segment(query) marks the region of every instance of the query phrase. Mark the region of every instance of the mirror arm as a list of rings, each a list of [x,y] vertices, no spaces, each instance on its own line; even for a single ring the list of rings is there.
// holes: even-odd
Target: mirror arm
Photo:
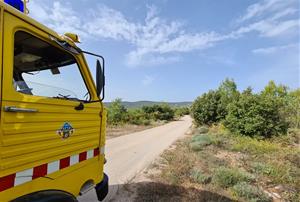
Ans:
[[[101,58],[101,59],[103,63],[103,83],[102,98],[101,96],[100,100],[93,101],[96,102],[103,101],[105,97],[105,87],[104,89],[105,83],[105,61],[103,56],[90,52],[82,50],[79,51],[82,53],[83,53],[97,57]],[[93,102],[92,100],[91,102]]]

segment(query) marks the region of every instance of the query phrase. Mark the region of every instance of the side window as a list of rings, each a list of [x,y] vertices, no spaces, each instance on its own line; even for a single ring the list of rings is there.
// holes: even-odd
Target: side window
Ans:
[[[14,56],[14,60],[13,83],[14,87],[18,92],[30,95],[42,96],[59,99],[78,100],[89,100],[89,94],[79,68],[75,59],[71,54],[56,47],[34,36],[22,31],[15,32]]]

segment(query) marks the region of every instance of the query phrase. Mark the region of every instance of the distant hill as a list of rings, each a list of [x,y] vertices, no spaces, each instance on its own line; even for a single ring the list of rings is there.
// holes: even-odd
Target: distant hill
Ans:
[[[156,104],[161,104],[165,103],[168,104],[173,107],[180,107],[189,106],[193,103],[191,102],[163,102],[147,101],[138,101],[134,102],[122,101],[122,104],[127,108],[141,108],[143,106],[150,106]],[[105,106],[109,107],[109,106],[111,102],[104,102]]]

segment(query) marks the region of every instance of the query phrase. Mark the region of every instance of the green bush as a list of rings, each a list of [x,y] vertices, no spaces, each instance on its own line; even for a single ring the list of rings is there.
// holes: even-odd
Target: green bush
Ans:
[[[210,125],[219,121],[221,120],[218,116],[218,108],[220,101],[220,95],[218,92],[214,91],[210,91],[207,93],[205,93],[194,101],[191,108],[191,114],[194,119],[195,123],[197,126],[204,125]]]
[[[262,190],[257,187],[250,185],[245,182],[241,182],[234,185],[232,189],[234,193],[240,197],[241,197],[252,202],[268,202],[272,201],[271,198],[266,195]]]
[[[275,98],[271,96],[259,95],[253,95],[244,93],[240,95],[239,99],[229,104],[228,109],[228,114],[224,123],[225,127],[226,127],[232,132],[238,134],[250,136],[270,137],[274,135],[286,134],[288,128],[288,124],[285,118],[281,116],[280,111],[282,104],[280,100]]]
[[[204,134],[209,132],[209,129],[206,127],[202,126],[202,127],[197,128],[197,132],[201,134]]]
[[[122,99],[118,98],[112,102],[108,107],[108,113],[107,120],[108,124],[113,125],[120,125],[128,123],[138,125],[150,125],[152,121],[170,121],[174,119],[175,114],[175,110],[168,105],[167,104],[163,104],[150,106],[143,106],[142,108],[130,109],[129,110],[123,105],[122,104]]]
[[[221,120],[225,119],[226,115],[228,114],[228,110],[227,108],[229,104],[238,99],[239,95],[239,92],[238,92],[236,83],[231,79],[226,78],[221,84],[218,88],[217,91],[220,96],[220,102],[219,102],[217,114],[218,114],[218,118]]]
[[[128,118],[127,122],[131,124],[138,125],[150,125],[151,123],[151,119],[147,118],[146,114],[140,109],[132,109],[128,110]]]
[[[189,115],[190,114],[190,110],[189,107],[179,107],[175,108],[175,116],[177,117],[181,117],[185,115]]]
[[[261,93],[253,94],[251,87],[249,87],[241,93],[237,89],[236,85],[233,80],[226,79],[216,90],[211,90],[195,99],[191,107],[191,114],[197,126],[204,125],[211,125],[221,123],[229,130],[234,133],[253,137],[268,138],[272,136],[277,136],[281,134],[286,134],[289,127],[300,128],[300,89],[289,92],[287,87],[283,85],[277,85],[271,80]]]
[[[226,116],[228,112],[227,110],[228,104],[232,102],[237,99],[238,99],[239,93],[237,89],[236,85],[233,80],[226,79],[226,80],[222,82],[218,89],[214,91],[210,90],[208,93],[205,93],[194,101],[191,108],[191,113],[197,126],[204,125],[211,125],[219,122],[223,120]]]
[[[215,183],[224,188],[231,187],[240,182],[249,182],[254,180],[254,176],[253,176],[249,173],[235,168],[219,167],[214,172],[213,179]]]
[[[264,163],[259,162],[255,162],[252,164],[252,168],[255,173],[259,174],[268,175],[268,176],[270,175],[274,175],[275,171],[275,170],[271,165]]]
[[[241,152],[248,153],[256,155],[269,154],[276,152],[278,152],[281,148],[281,146],[282,145],[273,143],[267,140],[260,140],[258,139],[245,136],[236,136],[235,140],[231,145],[231,150]]]
[[[128,117],[128,113],[126,107],[121,104],[122,102],[122,101],[119,97],[112,102],[108,108],[108,115],[107,120],[108,124],[114,125],[118,125],[123,124],[126,122],[127,122]]]
[[[291,127],[296,128],[300,128],[300,90],[299,88],[291,92],[285,97],[286,109],[284,112],[284,114]]]
[[[205,135],[199,134],[201,135],[197,135],[193,136],[193,137],[190,144],[190,148],[194,151],[199,151],[203,149],[204,147],[209,145],[212,144],[212,141],[210,137],[208,136],[210,135]]]
[[[191,172],[191,175],[190,176],[194,182],[202,184],[206,184],[210,182],[211,180],[211,176],[210,176],[206,174],[205,174],[199,170],[195,169],[194,168]]]
[[[142,109],[148,119],[160,120],[164,120],[169,121],[174,119],[175,113],[174,109],[173,109],[167,104],[159,104],[161,105],[156,104],[155,105],[149,106],[143,106]]]
[[[265,163],[255,162],[251,165],[253,172],[254,172],[261,175],[270,176],[272,179],[273,183],[294,183],[298,180],[296,180],[300,173],[297,171],[297,167],[293,166],[290,164],[286,162],[284,163],[280,162],[272,163]]]

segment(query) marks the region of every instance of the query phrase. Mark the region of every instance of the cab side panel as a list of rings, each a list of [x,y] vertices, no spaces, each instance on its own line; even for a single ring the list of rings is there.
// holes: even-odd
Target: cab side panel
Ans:
[[[1,102],[2,98],[1,100],[2,90],[2,65],[3,53],[2,55],[3,51],[3,9],[0,5],[0,80],[1,78],[0,83],[0,108],[1,106]],[[0,141],[1,139],[1,128],[0,130]],[[1,119],[1,115],[0,113],[0,117]],[[1,163],[1,159],[0,157],[0,161]],[[1,144],[0,146],[1,148]]]
[[[69,191],[73,194],[78,194],[81,184],[88,178],[92,179],[97,183],[101,180],[103,169],[103,156],[99,155],[100,124],[101,120],[100,114],[102,110],[100,103],[92,103],[85,106],[84,110],[78,111],[74,109],[79,103],[63,100],[59,100],[27,95],[16,92],[12,85],[13,81],[13,72],[14,34],[16,30],[21,29],[38,36],[42,39],[49,40],[49,35],[36,28],[31,26],[20,19],[7,12],[3,12],[4,16],[5,33],[1,32],[4,36],[5,45],[5,52],[3,52],[3,77],[1,85],[2,93],[1,111],[0,158],[0,198],[12,199],[27,193],[47,189],[59,189]],[[70,123],[75,130],[71,137],[67,139],[63,139],[56,133],[66,121]],[[8,112],[3,109],[6,107],[13,107],[31,109],[36,109],[37,112]],[[13,185],[9,184],[1,183],[8,179],[7,177],[13,178]],[[74,174],[70,174],[71,170]],[[0,19],[3,19],[1,14]]]

